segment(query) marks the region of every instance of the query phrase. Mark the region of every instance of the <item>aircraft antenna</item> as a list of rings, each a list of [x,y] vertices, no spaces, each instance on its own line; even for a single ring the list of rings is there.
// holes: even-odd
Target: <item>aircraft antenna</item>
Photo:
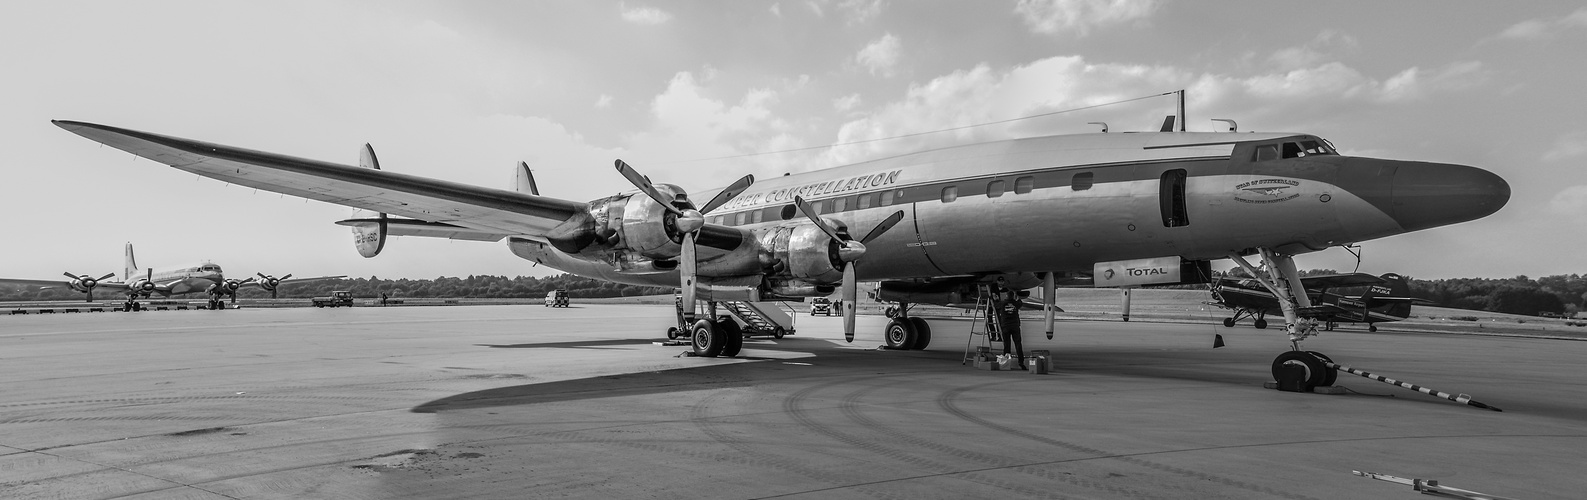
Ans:
[[[1340,247],[1355,256],[1356,260],[1355,270],[1352,272],[1359,272],[1359,268],[1362,260],[1362,251],[1356,249],[1362,248],[1358,245],[1345,244]]]
[[[1183,90],[1149,95],[1104,103],[1000,120],[935,130],[911,133],[893,136],[861,140],[817,146],[732,155],[665,162],[654,162],[653,165],[666,165],[740,158],[824,149],[920,136],[1000,124],[1074,112],[1136,101],[1180,93],[1179,112],[1182,116],[1184,103]],[[1183,123],[1180,130],[1183,131]]]
[[[1188,120],[1186,116],[1185,95],[1186,89],[1182,89],[1178,91],[1178,107],[1177,111],[1179,118],[1179,132],[1186,132],[1186,124]]]

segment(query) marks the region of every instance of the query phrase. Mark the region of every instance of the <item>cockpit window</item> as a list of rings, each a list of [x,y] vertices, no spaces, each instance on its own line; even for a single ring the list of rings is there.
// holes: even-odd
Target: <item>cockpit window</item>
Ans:
[[[1255,161],[1265,161],[1283,158],[1296,158],[1314,155],[1330,155],[1337,154],[1325,141],[1315,138],[1309,138],[1301,140],[1286,142],[1278,144],[1266,144],[1256,146]]]

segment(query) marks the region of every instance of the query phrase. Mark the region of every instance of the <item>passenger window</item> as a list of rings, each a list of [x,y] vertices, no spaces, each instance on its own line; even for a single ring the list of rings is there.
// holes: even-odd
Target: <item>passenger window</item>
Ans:
[[[1086,190],[1090,189],[1094,183],[1094,174],[1091,172],[1082,172],[1074,175],[1071,182],[1072,189],[1075,191]]]
[[[1164,172],[1161,177],[1160,188],[1160,206],[1163,223],[1165,227],[1176,227],[1188,225],[1186,194],[1187,171],[1183,169],[1175,169]]]
[[[837,198],[833,200],[833,212],[842,212],[848,210],[848,198]]]
[[[894,200],[894,191],[885,191],[880,194],[880,202],[878,206],[884,206],[891,205]]]
[[[756,210],[752,212],[752,218],[751,223],[759,223],[763,222],[764,215],[762,210]]]
[[[863,194],[858,197],[857,208],[862,209],[870,208],[872,203],[873,195],[871,194]]]
[[[734,225],[745,225],[747,218],[747,212],[741,212],[736,214],[735,223]]]
[[[829,213],[825,210],[826,206],[826,201],[818,201],[812,203],[812,208],[815,213],[822,214]]]
[[[988,198],[993,198],[1002,196],[1006,190],[1005,185],[1006,185],[1005,181],[1000,180],[996,180],[988,183],[987,194]]]
[[[956,186],[950,186],[942,188],[941,201],[947,203],[955,201],[957,197],[957,190]]]
[[[1257,147],[1255,161],[1266,161],[1278,159],[1278,150],[1276,145],[1261,145]]]
[[[1024,176],[1016,179],[1015,186],[1015,194],[1025,194],[1030,193],[1033,189],[1033,176]]]

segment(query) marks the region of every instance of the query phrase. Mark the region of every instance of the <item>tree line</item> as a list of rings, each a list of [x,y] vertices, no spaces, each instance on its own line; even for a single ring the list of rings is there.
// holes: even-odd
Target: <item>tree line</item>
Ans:
[[[327,280],[308,283],[283,285],[277,294],[281,298],[305,298],[328,295],[332,290],[350,290],[355,297],[375,298],[385,294],[391,298],[540,298],[555,289],[566,289],[573,298],[592,298],[668,294],[673,293],[674,288],[619,284],[565,273],[548,277],[472,275],[465,278],[443,277],[432,279],[381,279],[377,277]],[[1547,313],[1573,314],[1582,310],[1587,301],[1587,278],[1576,273],[1531,279],[1526,276],[1500,279],[1482,278],[1465,278],[1430,280],[1408,279],[1411,296],[1427,300],[1444,307],[1528,315]],[[63,287],[35,290],[16,288],[0,290],[0,301],[59,300],[80,300],[84,295]],[[271,295],[255,286],[239,290],[239,298],[265,298]],[[96,290],[96,299],[117,300],[122,296],[112,290]],[[1338,273],[1330,268],[1302,271],[1305,276]],[[1218,276],[1241,277],[1246,273],[1236,268],[1232,273]],[[1200,285],[1175,286],[1175,288],[1200,288]]]

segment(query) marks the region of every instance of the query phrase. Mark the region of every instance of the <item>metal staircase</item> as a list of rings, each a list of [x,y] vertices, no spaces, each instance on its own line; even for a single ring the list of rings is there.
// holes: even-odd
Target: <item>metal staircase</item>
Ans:
[[[723,301],[719,303],[727,309],[732,315],[745,324],[744,331],[745,335],[767,335],[779,338],[794,333],[793,317],[780,309],[772,302]]]

